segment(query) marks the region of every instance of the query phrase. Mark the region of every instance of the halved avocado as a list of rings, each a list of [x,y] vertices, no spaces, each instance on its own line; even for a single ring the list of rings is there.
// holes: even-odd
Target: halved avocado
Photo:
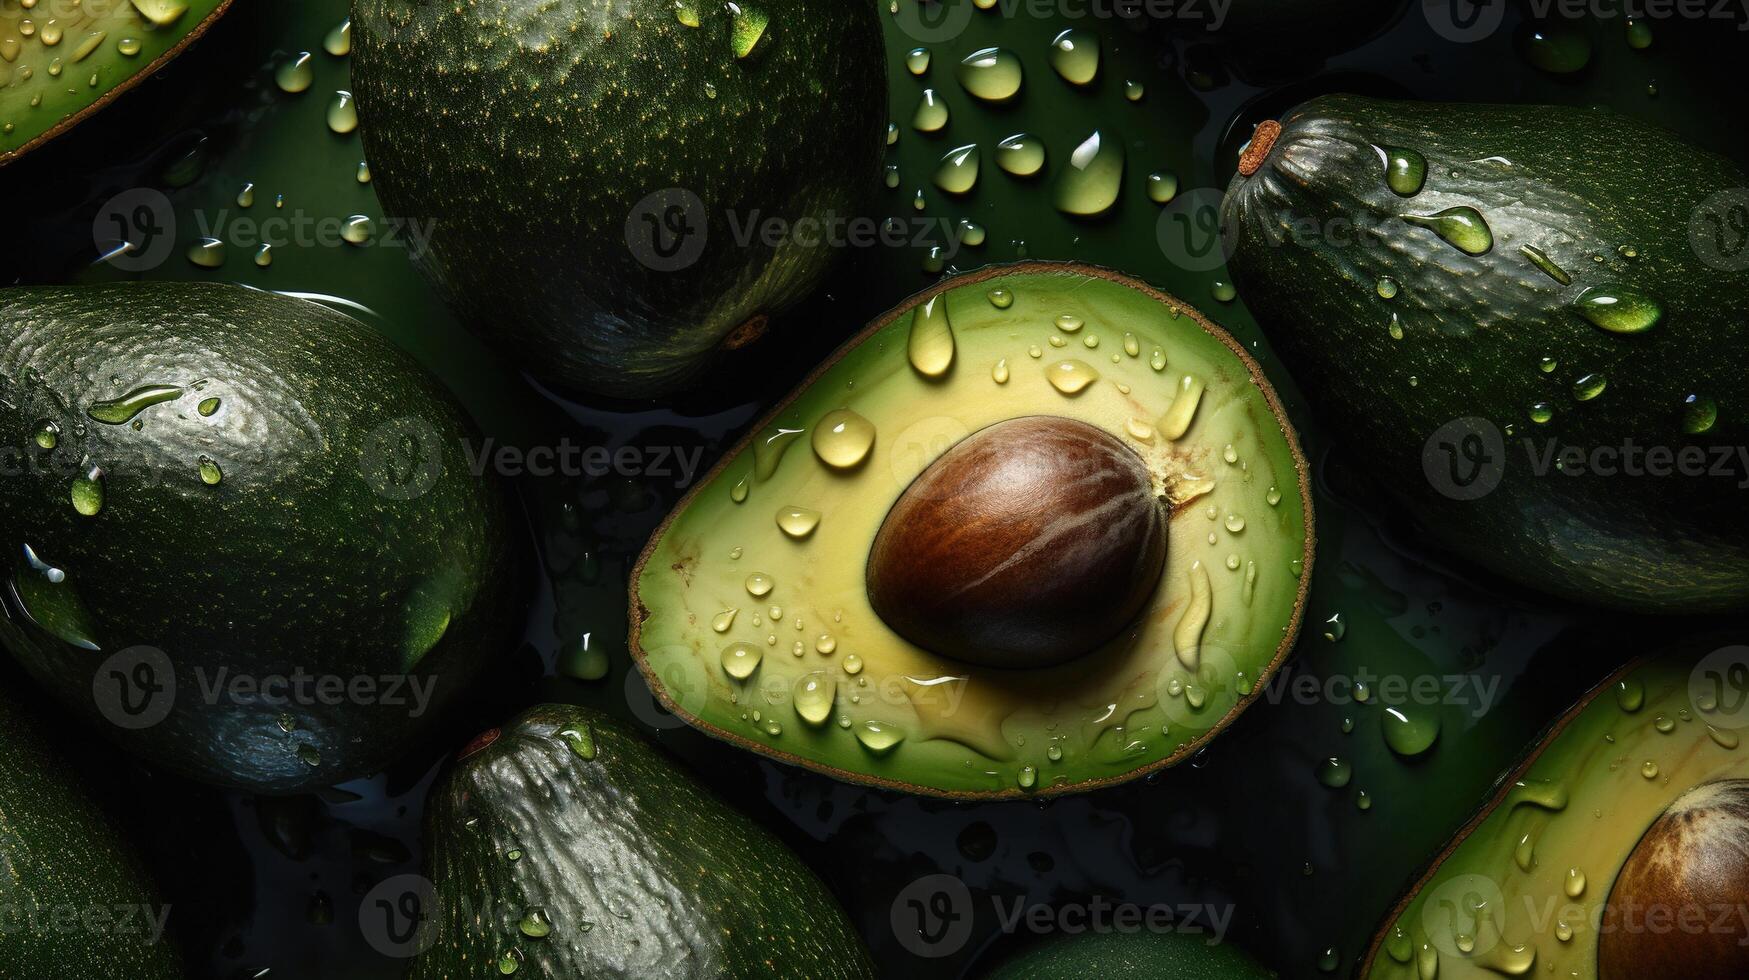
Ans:
[[[1526,975],[1622,980],[1667,976],[1720,980],[1749,973],[1749,925],[1741,904],[1749,889],[1749,757],[1739,746],[1749,718],[1742,701],[1749,648],[1736,646],[1701,657],[1688,653],[1661,655],[1630,666],[1606,681],[1563,717],[1403,900],[1371,945],[1361,976],[1383,980],[1461,980]]]
[[[1284,658],[1297,632],[1311,561],[1313,532],[1306,463],[1273,391],[1238,343],[1192,310],[1140,283],[1092,266],[1038,263],[989,269],[943,283],[886,314],[827,361],[728,455],[661,526],[631,575],[631,648],[664,704],[700,729],[748,748],[848,780],[940,796],[994,798],[1079,791],[1131,778],[1182,760],[1238,715]]]
[[[206,31],[229,8],[230,0],[54,0],[38,5],[9,0],[0,6],[0,165],[6,164],[64,132],[152,74]]]

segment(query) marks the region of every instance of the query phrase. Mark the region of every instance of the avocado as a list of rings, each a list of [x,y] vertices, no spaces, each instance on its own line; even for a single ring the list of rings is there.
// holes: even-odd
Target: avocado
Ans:
[[[80,761],[59,750],[40,719],[25,709],[10,690],[0,697],[0,866],[6,870],[0,905],[0,978],[23,980],[56,977],[126,977],[130,980],[179,980],[183,975],[179,956],[164,929],[170,909],[151,880],[132,842],[116,831],[114,817],[103,810],[87,786]]]
[[[875,976],[868,954],[831,893],[782,842],[702,788],[685,770],[625,723],[589,707],[539,705],[474,740],[434,786],[426,812],[426,865],[436,909],[427,915],[409,980],[457,980],[480,975],[489,963],[505,974],[522,971],[537,977],[689,978],[754,977],[858,980]]]
[[[1400,903],[1374,940],[1360,975],[1381,980],[1435,977],[1462,980],[1531,974],[1597,980],[1631,980],[1659,976],[1718,979],[1749,974],[1749,925],[1741,914],[1749,884],[1749,756],[1739,747],[1749,716],[1743,709],[1741,675],[1749,649],[1737,645],[1706,654],[1683,647],[1642,660],[1610,677],[1557,722]]]
[[[886,114],[880,25],[870,0],[841,3],[827,16],[805,0],[732,4],[636,0],[612,11],[583,0],[536,4],[496,0],[462,6],[390,0],[361,0],[355,6],[354,80],[367,155],[385,211],[436,222],[422,265],[463,320],[498,340],[542,379],[573,389],[627,398],[674,392],[721,351],[746,345],[764,330],[767,318],[810,293],[837,251],[832,245],[878,180]]]
[[[1185,759],[1254,700],[1295,639],[1313,554],[1306,463],[1273,391],[1240,345],[1188,307],[1142,284],[1088,265],[1035,263],[988,269],[941,283],[882,316],[825,362],[718,463],[659,528],[631,574],[631,649],[655,693],[687,722],[741,746],[847,780],[937,796],[995,798],[1075,792],[1135,777]]]
[[[73,127],[155,72],[205,32],[229,8],[230,0],[114,0],[81,4],[13,5],[0,20],[0,166],[9,163]]]
[[[1726,159],[1686,145],[1658,128],[1596,108],[1425,104],[1333,96],[1311,100],[1259,128],[1223,201],[1223,223],[1243,292],[1291,371],[1334,430],[1441,544],[1515,583],[1578,601],[1644,612],[1739,610],[1749,603],[1749,513],[1740,504],[1749,474],[1749,386],[1732,358],[1717,355],[1749,343],[1749,266],[1716,248],[1706,228],[1741,217],[1744,171]]]
[[[0,640],[40,683],[78,712],[100,719],[124,748],[189,777],[260,792],[291,793],[370,773],[408,748],[514,630],[517,598],[511,518],[504,489],[470,471],[467,444],[475,432],[460,406],[407,356],[348,316],[307,301],[220,284],[127,283],[101,286],[18,288],[0,291],[0,321],[11,341],[0,352],[0,440],[18,470],[0,489],[9,521]]]
[[[1193,934],[1177,932],[1106,932],[1088,932],[1049,941],[1007,960],[986,976],[986,980],[1078,980],[1089,977],[1116,978],[1148,978],[1152,980],[1271,980],[1276,974],[1263,968],[1236,947]]]

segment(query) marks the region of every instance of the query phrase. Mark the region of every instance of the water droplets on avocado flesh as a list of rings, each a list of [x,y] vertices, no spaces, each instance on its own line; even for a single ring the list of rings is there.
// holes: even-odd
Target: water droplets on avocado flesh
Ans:
[[[1450,244],[1471,256],[1480,256],[1491,250],[1494,242],[1493,235],[1483,216],[1474,208],[1466,206],[1457,206],[1428,215],[1406,214],[1399,216],[1405,221],[1428,229]]]
[[[1054,203],[1059,211],[1076,216],[1096,216],[1109,210],[1116,202],[1119,196],[1124,168],[1124,151],[1121,140],[1114,135],[1095,130],[1071,154],[1066,168],[1058,175],[1054,193]]]
[[[926,378],[939,378],[945,375],[953,364],[956,346],[945,294],[937,294],[915,308],[907,344],[907,354],[911,367]]]
[[[727,675],[737,680],[745,680],[753,675],[762,661],[763,653],[759,647],[745,642],[738,642],[722,649],[720,656],[721,667]]]
[[[856,467],[866,460],[872,448],[876,435],[875,426],[862,416],[848,409],[837,409],[827,414],[814,429],[812,435],[812,446],[817,457],[824,463],[833,469],[848,469]]]
[[[95,421],[112,425],[119,425],[129,423],[149,407],[180,398],[184,391],[181,386],[154,384],[139,387],[118,398],[93,403],[87,410],[86,414]]]
[[[779,510],[775,521],[782,532],[788,537],[794,540],[803,540],[810,536],[818,526],[822,515],[819,511],[793,506],[789,506]]]
[[[1051,41],[1049,59],[1052,67],[1065,81],[1078,86],[1090,85],[1097,77],[1100,66],[1100,50],[1098,36],[1090,31],[1071,28],[1060,33]]]
[[[867,750],[877,755],[886,753],[902,742],[905,736],[903,731],[891,723],[874,720],[866,720],[853,727],[853,731],[859,743]]]
[[[976,185],[979,173],[980,156],[977,144],[968,144],[951,150],[943,156],[933,177],[933,181],[938,188],[951,194],[964,194],[970,192]]]
[[[1656,326],[1661,318],[1663,310],[1661,301],[1626,284],[1606,283],[1586,288],[1573,302],[1576,311],[1595,326],[1612,333],[1631,334],[1644,332]]]
[[[1023,83],[1023,71],[1021,62],[1013,52],[997,47],[989,47],[974,52],[962,60],[956,68],[956,77],[961,87],[971,95],[986,102],[1001,103],[1012,99],[1019,93]]]
[[[998,167],[1008,174],[1019,177],[1029,177],[1038,173],[1044,166],[1046,159],[1046,148],[1042,140],[1029,134],[1019,133],[1005,138],[997,144],[995,154]]]
[[[826,671],[813,671],[797,679],[793,688],[793,705],[798,716],[809,725],[816,726],[823,724],[830,716],[835,700],[835,685]]]

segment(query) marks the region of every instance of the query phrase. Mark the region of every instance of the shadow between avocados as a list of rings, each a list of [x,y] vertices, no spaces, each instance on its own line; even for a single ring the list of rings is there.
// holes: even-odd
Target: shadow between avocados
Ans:
[[[898,305],[846,344],[750,431],[659,527],[630,575],[630,650],[657,698],[690,725],[747,749],[855,783],[948,798],[998,799],[1080,792],[1135,778],[1185,759],[1247,707],[1293,645],[1310,577],[1314,532],[1307,464],[1275,393],[1238,342],[1187,306],[1136,280],[1089,265],[1038,262],[990,268],[944,282]],[[1154,543],[1153,507],[1169,525]]]

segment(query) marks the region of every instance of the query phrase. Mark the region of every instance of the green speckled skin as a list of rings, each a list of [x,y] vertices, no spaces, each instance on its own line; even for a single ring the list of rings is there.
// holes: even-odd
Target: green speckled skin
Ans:
[[[753,978],[859,980],[875,976],[866,952],[831,893],[781,842],[699,786],[678,765],[624,723],[585,707],[545,705],[532,708],[504,727],[494,742],[463,757],[435,785],[426,811],[427,874],[436,885],[435,944],[414,962],[409,980],[461,980],[482,977],[512,948],[523,957],[519,975],[552,978],[711,980]],[[551,935],[528,939],[518,928],[525,914],[537,907],[551,920]],[[592,760],[575,750],[563,732],[577,732],[593,750]]]
[[[304,301],[223,284],[137,284],[0,290],[0,443],[8,463],[0,497],[6,516],[3,569],[8,575],[0,639],[44,686],[144,758],[194,778],[264,792],[296,792],[374,771],[405,749],[502,645],[517,600],[507,497],[495,482],[473,476],[463,443],[475,430],[457,403],[404,354],[351,318]],[[111,726],[93,690],[115,690],[105,660],[139,644],[163,650],[175,672],[168,715],[146,727]],[[285,704],[209,691],[236,675],[293,677],[296,673],[374,682],[375,690],[308,688]],[[86,416],[91,405],[150,384],[185,386],[182,396],[144,409],[133,426],[101,424]],[[94,465],[103,468],[104,504],[93,517],[77,513],[69,495],[72,481]],[[44,419],[60,427],[58,445],[43,451],[32,439]],[[27,546],[66,578],[54,585],[24,557]],[[203,483],[198,464],[204,455],[223,470],[219,485]],[[82,632],[67,630],[69,595],[84,606]],[[199,407],[209,397],[220,401],[209,417]],[[414,684],[432,695],[422,709]]]
[[[1742,485],[1749,473],[1749,389],[1740,360],[1726,355],[1749,341],[1749,272],[1704,263],[1690,239],[1691,218],[1710,195],[1749,187],[1742,170],[1655,127],[1600,109],[1412,104],[1339,96],[1311,100],[1283,117],[1284,131],[1255,175],[1231,182],[1223,209],[1241,288],[1288,365],[1334,429],[1449,549],[1522,585],[1585,602],[1650,612],[1719,611],[1749,605],[1749,515]],[[1490,467],[1502,477],[1497,488],[1475,500],[1452,499],[1423,470],[1424,451],[1441,426],[1466,416],[1489,420],[1503,435]],[[1541,463],[1549,449],[1620,449],[1702,452],[1707,472],[1692,476],[1574,475]],[[1662,321],[1644,334],[1615,334],[1592,325],[1571,308],[1580,292],[1606,282],[1626,284],[1663,301]],[[1494,247],[1474,258],[1399,216],[1474,206],[1492,227]],[[1412,198],[1392,193],[1376,146],[1416,149],[1428,160],[1426,186]],[[1683,399],[1694,392],[1717,400],[1718,423],[1704,435],[1685,435],[1680,423]],[[1572,278],[1563,286],[1519,252],[1523,244],[1542,250]],[[1572,385],[1589,372],[1605,375],[1608,388],[1592,401],[1577,400]],[[1554,406],[1553,420],[1537,425],[1527,413],[1539,401]],[[1381,298],[1375,283],[1388,274],[1401,286],[1394,299]],[[1431,458],[1441,472],[1451,461],[1436,445]],[[1387,326],[1395,313],[1405,336],[1394,341]],[[1557,359],[1555,372],[1538,369],[1542,357]]]
[[[0,915],[0,980],[48,980],[52,978],[123,978],[130,980],[174,980],[184,975],[168,935],[153,937],[169,909],[149,879],[131,844],[115,832],[113,820],[103,814],[78,780],[75,760],[59,758],[49,739],[39,731],[41,720],[22,709],[9,694],[0,698]]]
[[[629,397],[656,394],[682,385],[737,328],[796,301],[816,285],[837,249],[790,237],[775,245],[756,230],[769,219],[849,218],[878,181],[886,109],[880,28],[870,0],[821,4],[800,0],[760,0],[771,21],[764,41],[749,59],[736,60],[729,40],[730,17],[722,3],[698,3],[700,27],[682,26],[670,0],[473,0],[461,3],[360,0],[355,5],[354,79],[367,154],[386,213],[438,222],[425,269],[464,319],[511,350],[543,378],[567,387]],[[637,210],[645,196],[673,187],[694,193],[708,218],[706,243],[696,262],[676,271],[652,269],[628,245],[628,226],[664,215]]]
[[[1086,980],[1090,978],[1117,980],[1269,980],[1275,976],[1233,946],[1216,942],[1212,930],[1204,933],[1178,932],[1092,932],[1047,942],[1004,963],[987,976],[985,980]]]

